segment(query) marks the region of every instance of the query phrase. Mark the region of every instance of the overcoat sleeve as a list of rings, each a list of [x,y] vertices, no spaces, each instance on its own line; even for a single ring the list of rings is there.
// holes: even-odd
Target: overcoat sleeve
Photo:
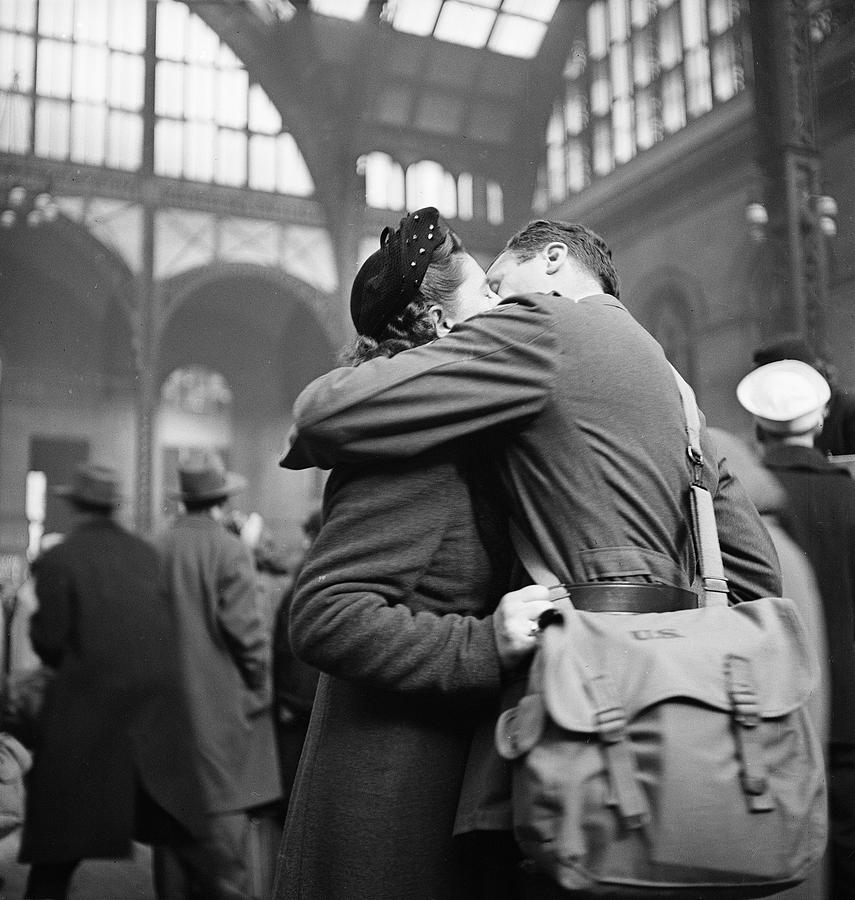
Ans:
[[[33,566],[38,607],[30,621],[30,637],[34,650],[46,665],[54,668],[58,667],[67,648],[71,629],[71,581],[68,567],[61,558],[59,547],[43,555]]]
[[[225,558],[218,572],[218,604],[217,617],[232,656],[248,688],[256,690],[265,685],[270,667],[270,639],[265,630],[261,614],[256,601],[256,587],[254,566],[248,550],[237,541],[228,540]]]
[[[754,503],[732,470],[725,456],[719,453],[705,430],[702,451],[707,459],[717,461],[718,481],[713,496],[715,517],[724,568],[733,599],[739,602],[769,596],[780,596],[782,589],[779,560],[774,544]]]
[[[300,574],[290,612],[291,641],[296,654],[305,661],[334,676],[399,693],[443,697],[469,704],[499,693],[500,669],[493,634],[492,618],[412,609],[403,602],[409,599],[436,552],[446,528],[447,506],[435,494],[438,483],[417,469],[396,473],[402,466],[387,465],[356,470],[335,469],[327,484],[324,525],[315,541]],[[456,572],[446,572],[449,586],[455,584]]]
[[[544,406],[554,382],[558,352],[552,316],[531,296],[523,297],[460,324],[444,339],[396,355],[393,359],[377,358],[353,368],[336,369],[309,385],[299,396],[294,407],[295,423],[281,466],[294,469],[384,458],[412,456],[457,438],[535,415]]]
[[[714,499],[714,505],[725,573],[728,579],[733,598],[739,601],[755,599],[766,596],[780,596],[782,589],[779,561],[773,542],[756,509],[736,477],[730,472],[725,463],[720,470],[719,486]]]

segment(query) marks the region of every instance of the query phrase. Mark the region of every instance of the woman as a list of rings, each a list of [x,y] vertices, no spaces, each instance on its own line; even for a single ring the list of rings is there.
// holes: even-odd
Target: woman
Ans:
[[[490,615],[507,586],[510,553],[505,518],[496,507],[485,448],[469,442],[391,465],[335,468],[326,487],[323,525],[299,577],[291,613],[291,637],[297,655],[322,671],[308,735],[291,802],[277,880],[277,899],[321,900],[423,900],[505,896],[514,878],[513,848],[499,860],[498,888],[451,836],[469,747],[475,727],[495,719],[502,667]],[[481,269],[432,207],[405,216],[397,230],[385,229],[380,248],[362,265],[351,291],[351,314],[359,336],[349,356],[353,364],[429,342],[452,328],[455,323],[496,304]]]

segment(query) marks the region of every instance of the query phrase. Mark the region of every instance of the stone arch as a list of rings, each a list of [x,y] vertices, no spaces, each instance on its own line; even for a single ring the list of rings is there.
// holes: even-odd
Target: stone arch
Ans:
[[[18,228],[0,232],[0,254],[7,255],[34,268],[44,269],[49,276],[62,281],[80,301],[85,303],[95,310],[102,309],[111,302],[118,301],[130,321],[132,316],[134,281],[132,272],[122,257],[104,244],[84,226],[60,215],[55,222],[31,228]]]
[[[25,485],[33,446],[53,442],[57,461],[62,459],[62,446],[87,446],[91,458],[116,464],[127,486],[131,483],[133,461],[134,407],[133,276],[124,262],[82,226],[62,217],[55,222],[31,228],[15,228],[0,232],[0,292],[0,331],[3,335],[3,371],[0,386],[0,546],[9,547],[19,543],[26,532]],[[50,486],[62,480],[62,473],[48,472]]]
[[[311,316],[333,346],[339,345],[345,339],[340,326],[341,315],[336,307],[338,300],[336,295],[326,293],[279,268],[252,263],[218,262],[185,272],[161,284],[162,308],[158,329],[162,332],[188,299],[218,282],[229,280],[238,281],[242,279],[268,284],[272,291],[296,302],[289,305],[289,310],[286,314],[295,312],[299,306]]]
[[[249,479],[249,487],[239,504],[260,512],[265,520],[291,531],[312,504],[317,502],[318,483],[313,473],[285,473],[276,466],[291,420],[291,408],[300,390],[311,380],[334,366],[339,343],[331,337],[327,296],[278,269],[251,264],[220,264],[186,273],[161,286],[165,307],[159,330],[159,356],[156,377],[157,389],[174,369],[199,366],[222,375],[232,392],[230,444],[226,449],[230,464]],[[175,449],[165,446],[156,427],[153,467],[154,496],[163,496],[166,469]]]
[[[89,232],[87,228],[62,216],[52,224],[0,233],[0,253],[4,283],[3,322],[8,356],[17,355],[37,366],[41,360],[56,369],[64,369],[72,373],[101,373],[109,380],[133,378],[133,334],[135,298],[134,276],[124,260]]]
[[[666,267],[655,271],[641,281],[634,289],[633,313],[662,345],[670,361],[691,384],[698,378],[698,339],[709,321],[708,306],[700,282],[685,271],[676,267]]]

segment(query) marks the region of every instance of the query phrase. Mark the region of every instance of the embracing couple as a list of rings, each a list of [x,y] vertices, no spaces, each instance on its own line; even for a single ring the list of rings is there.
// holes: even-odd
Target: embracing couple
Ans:
[[[691,472],[680,393],[662,349],[622,305],[610,250],[599,236],[580,225],[537,220],[512,237],[485,274],[433,207],[407,215],[362,266],[353,285],[350,310],[358,335],[345,366],[310,384],[298,398],[285,466],[334,468],[325,490],[323,526],[300,575],[290,612],[295,652],[323,672],[289,813],[275,896],[305,900],[413,900],[541,896],[525,880],[511,832],[509,771],[492,746],[496,717],[518,695],[538,639],[537,619],[550,605],[549,591],[524,574],[509,536],[509,521],[534,545],[563,585],[588,585],[593,609],[598,609],[598,586],[618,586],[635,610],[634,586],[661,586],[661,603],[691,590],[698,564],[688,526],[687,487]],[[781,592],[777,558],[759,516],[702,428],[703,480],[713,494],[723,558],[733,600],[744,601]],[[658,591],[644,590],[651,611],[658,611]]]

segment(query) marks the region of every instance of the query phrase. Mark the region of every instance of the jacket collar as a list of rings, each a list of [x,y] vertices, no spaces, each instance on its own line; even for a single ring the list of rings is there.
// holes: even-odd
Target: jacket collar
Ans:
[[[829,462],[820,450],[812,447],[806,447],[794,445],[778,445],[767,449],[764,455],[764,464],[771,469],[782,469],[808,471],[842,475],[848,477],[849,473],[845,468],[837,466]]]
[[[556,291],[546,293],[533,293],[510,296],[501,300],[499,305],[519,303],[525,297],[530,305],[537,302],[537,298],[542,297],[555,297],[560,299],[566,303],[572,303],[609,306],[615,307],[627,311],[625,306],[617,299],[611,295],[603,294],[590,295],[576,299],[575,301],[568,298]]]
[[[571,301],[556,291],[552,291],[546,296],[553,296],[565,300],[565,302],[574,302],[580,304],[599,305],[615,307],[626,311],[626,307],[616,298],[607,294],[596,294],[578,298],[574,301]]]
[[[599,294],[581,298],[576,302],[581,303],[615,307],[626,311],[626,307],[616,298],[607,294]]]

